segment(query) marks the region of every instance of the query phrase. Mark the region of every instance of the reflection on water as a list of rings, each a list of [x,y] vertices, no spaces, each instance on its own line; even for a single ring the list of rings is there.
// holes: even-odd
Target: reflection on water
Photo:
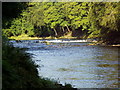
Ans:
[[[63,84],[68,83],[72,84],[74,87],[79,88],[117,88],[118,86],[118,58],[119,60],[118,53],[118,47],[114,47],[96,46],[90,46],[86,45],[89,43],[84,43],[66,42],[68,43],[60,42],[53,42],[48,44],[40,42],[41,41],[37,42],[34,40],[25,41],[18,43],[14,42],[15,47],[16,46],[29,48],[27,52],[34,54],[34,58],[33,59],[36,63],[42,67],[38,68],[40,76],[49,78],[53,79],[58,80]]]

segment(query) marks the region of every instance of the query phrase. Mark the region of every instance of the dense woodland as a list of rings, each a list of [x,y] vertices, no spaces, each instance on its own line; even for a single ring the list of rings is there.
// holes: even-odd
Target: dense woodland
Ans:
[[[120,2],[35,2],[23,3],[17,2],[19,3],[3,3],[3,34],[7,36],[8,37],[12,36],[16,36],[24,34],[26,34],[31,37],[47,37],[49,36],[54,37],[58,37],[66,35],[70,32],[72,37],[76,37],[80,39],[92,38],[96,38],[101,41],[107,44],[116,44],[120,43]]]

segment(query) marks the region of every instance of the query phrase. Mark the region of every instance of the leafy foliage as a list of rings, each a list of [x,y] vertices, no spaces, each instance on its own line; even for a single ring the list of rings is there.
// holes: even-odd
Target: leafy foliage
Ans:
[[[120,21],[120,2],[117,3],[113,2],[115,3],[111,2],[105,3],[100,2],[98,3],[91,3],[90,11],[89,16],[90,21],[92,26],[92,29],[90,30],[92,37],[96,37],[95,36],[97,37],[105,43],[108,44],[116,44],[120,43],[120,25],[119,27]]]
[[[13,21],[7,21],[6,22],[7,18],[4,18],[3,22],[6,27],[3,26],[3,33],[7,36],[17,36],[22,34],[26,34],[29,36],[45,37],[50,36],[56,36],[54,37],[65,36],[63,35],[70,33],[71,31],[73,36],[73,32],[81,31],[84,35],[83,36],[90,36],[87,38],[97,38],[102,41],[109,44],[110,43],[116,43],[116,44],[120,42],[118,38],[119,38],[119,34],[116,33],[119,33],[120,31],[120,6],[120,2],[38,2],[28,2],[30,3],[26,3],[26,9],[24,10],[23,11],[20,7],[21,13],[16,19],[15,17]],[[20,3],[18,4],[22,5],[25,3]],[[77,35],[75,36],[80,37],[82,36],[77,36]],[[4,10],[3,8],[3,12],[5,12]],[[13,10],[15,9],[16,10],[14,7]],[[5,6],[4,4],[3,7]],[[109,38],[112,37],[111,39]]]
[[[2,5],[2,28],[6,29],[7,28],[8,29],[11,25],[11,20],[12,22],[13,18],[16,18],[20,16],[20,14],[22,11],[23,10],[27,8],[27,3],[21,2],[22,3],[16,2],[3,2]]]

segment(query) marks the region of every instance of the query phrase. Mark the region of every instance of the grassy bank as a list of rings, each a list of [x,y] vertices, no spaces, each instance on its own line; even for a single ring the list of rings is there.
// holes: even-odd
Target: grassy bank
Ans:
[[[68,36],[67,34],[67,36],[55,37],[50,37],[52,36],[46,37],[28,37],[30,36],[23,34],[25,35],[14,36],[8,37],[9,39],[16,40],[32,40],[45,39],[77,39],[77,37]]]
[[[64,36],[58,37],[50,37],[52,36],[48,37],[29,37],[28,35],[24,34],[22,35],[9,37],[10,40],[36,40],[49,39],[81,39],[78,37],[73,37],[69,34]],[[110,44],[103,43],[103,41],[90,41],[93,42],[87,45],[94,45],[107,46],[120,46],[120,44],[114,44],[108,45]]]
[[[2,85],[3,90],[8,90],[8,88],[19,88],[23,89],[32,88],[72,88],[70,84],[68,84],[64,85],[64,86],[60,84],[56,81],[44,78],[38,76],[38,72],[36,68],[39,67],[32,61],[31,56],[30,54],[25,52],[26,49],[17,48],[12,46],[9,42],[6,41],[6,39],[3,40],[2,53],[2,63],[3,61],[2,66],[3,68],[2,73],[2,77],[3,85],[2,83],[3,87]]]

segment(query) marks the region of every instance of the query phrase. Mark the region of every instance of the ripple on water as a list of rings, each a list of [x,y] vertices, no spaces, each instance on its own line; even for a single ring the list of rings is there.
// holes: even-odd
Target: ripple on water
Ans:
[[[35,63],[43,67],[38,68],[39,74],[41,76],[49,78],[58,80],[59,78],[60,83],[65,84],[65,83],[69,83],[73,85],[74,87],[79,88],[108,88],[112,87],[117,88],[118,86],[118,48],[95,46],[85,46],[89,43],[57,43],[51,43],[48,45],[45,43],[41,43],[41,41],[43,42],[44,40],[28,40],[30,41],[25,41],[17,43],[15,42],[13,42],[14,46],[19,47],[27,47],[28,49],[27,53],[28,52],[34,54],[33,57],[33,61],[35,61]]]

